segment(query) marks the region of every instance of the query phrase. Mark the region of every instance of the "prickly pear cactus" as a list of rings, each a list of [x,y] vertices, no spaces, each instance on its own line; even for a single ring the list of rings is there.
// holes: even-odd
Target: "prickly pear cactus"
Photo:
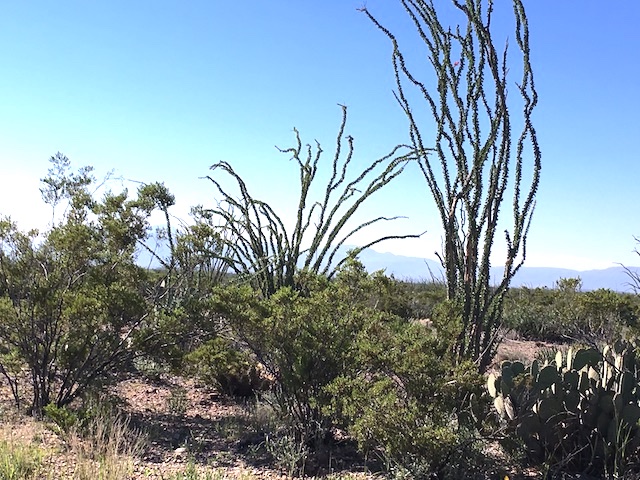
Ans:
[[[618,463],[640,447],[640,374],[634,348],[630,343],[618,342],[614,346],[604,348],[601,352],[594,348],[571,348],[566,352],[558,351],[553,362],[541,365],[536,361],[527,366],[518,361],[504,361],[497,372],[490,374],[487,380],[487,392],[494,400],[495,411],[501,421],[525,446],[529,459],[535,462],[556,462],[576,471],[590,469],[601,472],[619,467]]]

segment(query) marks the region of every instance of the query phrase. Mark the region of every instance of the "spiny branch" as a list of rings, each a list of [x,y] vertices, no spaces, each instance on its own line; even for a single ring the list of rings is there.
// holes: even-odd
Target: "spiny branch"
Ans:
[[[400,218],[379,217],[365,222],[344,233],[350,221],[366,200],[400,175],[408,164],[418,158],[406,145],[397,145],[387,154],[375,160],[356,175],[349,175],[354,153],[354,138],[346,134],[347,108],[341,105],[342,117],[336,140],[336,150],[331,163],[331,174],[319,200],[309,201],[323,151],[318,141],[315,150],[308,144],[304,149],[299,133],[295,128],[296,145],[279,151],[290,154],[298,166],[300,185],[296,222],[291,232],[287,230],[281,218],[268,203],[251,197],[243,178],[226,162],[217,162],[210,170],[220,170],[232,178],[240,193],[237,198],[222,187],[220,181],[211,175],[207,176],[222,199],[217,208],[208,211],[217,215],[232,233],[227,256],[222,259],[232,270],[250,279],[267,297],[283,286],[295,286],[295,274],[303,257],[303,269],[332,276],[343,261],[333,267],[333,262],[339,248],[356,233],[377,222]],[[388,235],[370,242],[362,249],[388,239],[417,238],[419,234]],[[302,249],[305,241],[309,242],[309,248]]]

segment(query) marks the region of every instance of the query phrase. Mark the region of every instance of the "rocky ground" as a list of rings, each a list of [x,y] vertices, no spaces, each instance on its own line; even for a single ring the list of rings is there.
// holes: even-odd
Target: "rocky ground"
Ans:
[[[283,457],[278,461],[264,449],[264,433],[274,420],[267,405],[257,406],[227,398],[215,390],[182,378],[165,376],[155,380],[137,376],[122,380],[113,387],[109,400],[130,418],[130,427],[144,433],[143,447],[130,449],[137,454],[121,459],[129,464],[129,474],[120,478],[183,480],[236,478],[251,479],[287,479],[292,466],[286,451],[281,453]],[[13,445],[36,445],[44,454],[44,471],[49,479],[78,478],[79,449],[76,440],[69,439],[70,435],[60,434],[54,425],[43,423],[16,411],[8,388],[4,384],[0,388],[0,441],[4,440]],[[349,442],[334,449],[335,457],[326,459],[328,464],[311,466],[319,475],[352,478],[370,478],[375,476],[367,470]]]
[[[233,478],[256,479],[279,479],[288,477],[292,452],[284,452],[279,462],[264,449],[264,435],[273,419],[268,408],[230,399],[219,394],[216,390],[179,377],[160,376],[154,380],[140,376],[130,376],[117,383],[110,392],[110,401],[130,417],[130,427],[145,433],[144,442],[131,447],[131,455],[121,458],[129,472],[120,478],[143,479],[215,479]],[[82,449],[69,435],[56,433],[54,428],[16,411],[7,385],[3,383],[0,387],[0,439],[13,444],[36,445],[43,453],[43,473],[48,479],[83,478],[79,471],[84,461],[95,465],[100,459],[83,460]],[[371,478],[376,476],[374,464],[365,465],[348,442],[337,446],[321,465],[312,465],[308,470],[323,476],[338,478]],[[496,359],[496,364],[505,359],[531,360],[540,349],[550,347],[546,344],[508,339],[502,343]],[[531,478],[536,472],[512,472],[510,478]],[[497,448],[487,453],[500,456]],[[85,478],[97,478],[88,473]]]

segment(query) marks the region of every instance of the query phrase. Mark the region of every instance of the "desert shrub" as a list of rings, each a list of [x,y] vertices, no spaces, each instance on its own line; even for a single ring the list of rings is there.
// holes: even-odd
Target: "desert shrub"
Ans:
[[[470,417],[462,415],[473,400],[476,411],[483,408],[478,401],[481,391],[482,380],[474,363],[464,362],[456,365],[451,348],[455,331],[435,333],[422,325],[398,320],[372,323],[359,332],[355,341],[357,369],[336,379],[327,389],[333,394],[331,409],[342,419],[348,431],[357,440],[361,450],[381,454],[390,467],[399,467],[418,477],[428,474],[443,474],[457,465],[452,455],[463,450],[473,430],[472,422],[462,421]]]
[[[321,447],[335,428],[346,429],[358,442],[363,451],[380,453],[392,465],[419,471],[441,472],[453,467],[452,453],[471,444],[468,440],[475,425],[468,410],[471,403],[480,411],[481,379],[474,364],[457,359],[452,349],[453,341],[460,334],[461,322],[450,304],[435,309],[433,326],[428,327],[391,313],[402,311],[389,297],[395,294],[393,281],[377,273],[369,276],[359,262],[351,259],[332,280],[302,272],[296,278],[297,289],[284,287],[267,299],[249,287],[229,286],[214,291],[216,308],[233,327],[239,339],[246,345],[274,379],[274,386],[271,393],[274,407],[284,419],[285,430],[269,433],[271,449],[286,459],[287,469],[301,469],[307,459],[306,455]]]
[[[371,306],[377,309],[402,318],[412,318],[412,304],[411,293],[406,283],[398,281],[392,276],[386,276],[382,271],[374,273],[373,277],[375,293],[372,297],[372,301]]]
[[[233,396],[249,397],[260,391],[267,389],[269,382],[264,376],[256,361],[247,350],[236,343],[221,337],[216,337],[185,356],[185,362],[187,366],[187,372],[195,376],[203,382],[210,385],[214,385],[223,393]]]
[[[226,268],[222,259],[226,254],[222,238],[225,228],[216,224],[212,215],[199,206],[191,209],[192,224],[181,224],[179,228],[172,226],[169,207],[173,205],[173,198],[165,189],[153,184],[145,186],[142,200],[161,209],[165,215],[167,225],[157,230],[156,234],[169,250],[166,255],[158,254],[155,248],[145,247],[159,267],[149,272],[149,279],[146,285],[153,306],[136,335],[135,348],[139,354],[160,365],[166,366],[175,372],[182,372],[186,366],[184,357],[217,337],[222,327],[209,302],[210,290],[226,278]]]
[[[145,355],[137,355],[132,360],[132,368],[138,373],[152,382],[157,382],[161,380],[163,374],[169,373],[169,367],[165,364]]]
[[[77,428],[80,422],[82,414],[79,416],[78,412],[66,407],[59,407],[54,403],[50,403],[43,408],[44,419],[47,420],[52,428],[57,434],[66,435],[73,429]]]
[[[416,282],[405,283],[405,288],[408,290],[410,318],[423,319],[431,319],[434,315],[434,310],[436,306],[446,300],[447,296],[446,284],[436,281],[424,282],[414,283]]]
[[[160,302],[156,302],[143,323],[136,333],[133,343],[137,356],[168,371],[175,373],[183,372],[190,367],[187,357],[217,337],[221,329],[215,318],[211,318],[208,310],[210,306],[207,298],[198,298],[203,292],[195,293],[191,296],[181,299],[178,304],[170,305],[164,305]]]
[[[106,380],[130,358],[129,339],[145,315],[146,303],[140,288],[145,273],[135,264],[133,255],[136,239],[144,235],[143,223],[147,213],[139,213],[123,195],[107,195],[102,203],[74,198],[74,205],[65,220],[40,237],[34,232],[23,233],[9,220],[0,220],[0,355],[1,373],[14,385],[22,366],[27,368],[31,382],[32,397],[31,408],[38,415],[46,404],[54,401],[59,407],[68,404],[89,388]],[[17,404],[21,401],[16,388],[13,394]]]
[[[88,435],[88,426],[94,423],[98,420],[124,418],[116,398],[105,395],[97,390],[87,392],[78,402],[71,405],[59,406],[52,402],[43,408],[43,419],[54,432],[65,438],[72,433],[83,436]]]
[[[525,339],[547,341],[566,341],[565,319],[561,311],[556,308],[556,291],[544,288],[531,289],[524,287],[510,291],[505,301],[503,320],[506,328],[512,329],[521,337]]]
[[[432,319],[435,307],[446,299],[447,294],[445,284],[438,282],[422,282],[404,281],[396,279],[392,276],[388,277],[380,273],[378,277],[379,281],[379,299],[376,306],[382,310],[386,311],[402,318],[421,319]]]
[[[613,342],[622,336],[632,335],[637,327],[638,307],[632,296],[605,289],[580,292],[580,279],[559,279],[555,289],[537,288],[533,289],[521,288],[511,291],[506,301],[504,317],[505,325],[512,329],[524,338],[545,341]]]
[[[599,289],[581,294],[578,300],[578,305],[581,321],[575,336],[595,341],[613,343],[619,338],[631,333],[637,328],[638,320],[638,308],[633,303],[630,296],[607,289]]]
[[[298,441],[311,444],[324,438],[332,425],[331,418],[322,410],[331,403],[331,395],[325,389],[334,380],[355,367],[355,338],[368,324],[383,322],[393,316],[376,308],[379,277],[368,275],[361,264],[351,260],[331,282],[324,277],[301,272],[297,277],[298,290],[286,286],[267,299],[248,287],[230,286],[215,292],[217,306],[242,340],[274,380],[273,397],[277,408],[289,421]]]
[[[525,287],[512,290],[507,298],[504,317],[506,326],[512,328],[523,338],[547,341],[564,342],[574,340],[583,325],[583,318],[580,310],[581,282],[580,278],[560,278],[553,289],[543,288],[530,289]]]

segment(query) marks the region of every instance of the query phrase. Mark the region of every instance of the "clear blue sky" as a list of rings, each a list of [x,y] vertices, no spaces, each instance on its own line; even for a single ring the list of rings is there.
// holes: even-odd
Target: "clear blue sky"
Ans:
[[[0,3],[0,213],[11,215],[24,228],[45,224],[51,211],[41,203],[37,181],[46,174],[48,158],[60,150],[78,167],[92,164],[100,175],[114,168],[117,174],[143,182],[163,181],[177,197],[176,215],[185,216],[191,204],[214,205],[213,186],[197,178],[208,174],[208,166],[220,160],[231,162],[257,196],[272,202],[286,214],[291,213],[297,189],[295,165],[273,147],[292,146],[294,125],[307,143],[319,139],[329,162],[340,119],[339,103],[349,106],[348,133],[356,137],[356,166],[362,167],[407,138],[407,124],[392,95],[394,89],[388,40],[357,10],[362,0],[293,1],[104,1],[34,1]],[[531,30],[532,58],[540,102],[534,117],[543,153],[543,174],[529,244],[529,266],[553,266],[583,269],[607,267],[616,262],[639,265],[633,235],[640,235],[638,199],[640,118],[639,2],[525,0]],[[439,224],[424,182],[415,169],[372,201],[365,216],[402,214],[410,219],[385,227],[384,233],[429,231],[420,241],[381,244],[377,250],[432,258],[441,245]],[[384,23],[410,34],[398,1],[367,0],[367,7]],[[494,21],[505,37],[511,31],[509,15],[500,15]]]

